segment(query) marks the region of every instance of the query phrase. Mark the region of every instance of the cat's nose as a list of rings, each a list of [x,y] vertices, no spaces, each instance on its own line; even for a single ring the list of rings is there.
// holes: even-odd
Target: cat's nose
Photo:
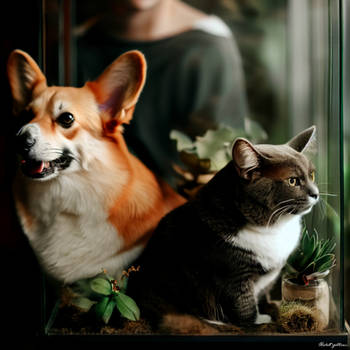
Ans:
[[[319,194],[311,190],[310,189],[308,195],[315,200],[318,200],[319,196]]]

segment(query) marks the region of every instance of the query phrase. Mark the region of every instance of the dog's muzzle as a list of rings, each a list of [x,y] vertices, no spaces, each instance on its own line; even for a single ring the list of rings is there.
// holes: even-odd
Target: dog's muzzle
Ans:
[[[70,156],[70,152],[66,149],[56,153],[60,155],[58,158],[51,160],[38,159],[34,147],[38,141],[38,132],[35,125],[28,125],[22,128],[16,135],[16,141],[17,151],[21,158],[21,168],[23,173],[27,176],[36,179],[41,179],[65,169],[69,167],[73,158]]]

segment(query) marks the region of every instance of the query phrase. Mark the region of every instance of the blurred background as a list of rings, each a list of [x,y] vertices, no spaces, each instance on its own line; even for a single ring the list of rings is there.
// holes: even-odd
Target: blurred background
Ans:
[[[316,228],[322,237],[336,237],[337,265],[330,278],[333,295],[341,327],[343,321],[350,318],[350,155],[349,151],[350,121],[349,91],[350,75],[349,69],[350,53],[349,41],[350,33],[350,6],[348,1],[306,0],[189,0],[185,2],[209,14],[214,14],[221,18],[232,32],[240,53],[244,75],[247,106],[246,117],[257,122],[267,133],[269,143],[283,143],[298,132],[312,125],[317,125],[318,150],[314,158],[318,174],[317,179],[321,192],[325,193],[320,204],[307,219],[308,224]],[[7,57],[13,49],[20,48],[31,54],[38,62],[46,74],[50,84],[79,86],[79,41],[83,38],[93,18],[107,12],[112,1],[70,0],[44,0],[39,1],[7,3],[2,14],[3,35],[1,41],[1,83],[4,94],[5,110],[3,114],[4,127],[0,128],[1,186],[1,259],[6,285],[20,284],[11,290],[11,302],[7,304],[10,329],[20,319],[27,323],[26,332],[31,335],[39,328],[42,321],[41,306],[45,298],[42,287],[43,279],[34,257],[18,225],[14,211],[11,196],[11,183],[15,169],[11,136],[7,127],[11,112],[11,102],[5,71]],[[10,291],[3,290],[5,299]]]

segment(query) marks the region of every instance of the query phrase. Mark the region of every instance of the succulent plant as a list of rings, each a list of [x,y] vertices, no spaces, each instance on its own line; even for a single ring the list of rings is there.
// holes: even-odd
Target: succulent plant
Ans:
[[[72,287],[75,296],[72,300],[72,304],[86,313],[92,309],[95,311],[97,318],[102,320],[107,325],[115,308],[117,308],[122,316],[130,320],[135,321],[139,320],[140,316],[140,311],[134,300],[125,294],[126,290],[129,273],[133,271],[138,271],[138,268],[130,267],[128,271],[124,271],[123,275],[119,282],[107,274],[105,270],[100,274],[93,278],[77,281]]]
[[[335,265],[336,261],[334,252],[336,244],[334,239],[320,239],[316,230],[315,229],[310,233],[304,228],[299,246],[290,256],[285,267],[287,277],[297,284],[303,285],[307,285],[311,282],[315,283],[318,279],[326,276]]]

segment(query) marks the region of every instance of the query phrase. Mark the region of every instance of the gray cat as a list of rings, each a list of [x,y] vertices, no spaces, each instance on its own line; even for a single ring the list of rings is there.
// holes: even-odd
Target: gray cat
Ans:
[[[254,145],[241,137],[234,142],[232,153],[232,160],[206,185],[200,190],[194,199],[171,212],[163,218],[138,262],[142,269],[129,280],[129,292],[136,300],[144,316],[156,325],[165,314],[173,312],[189,314],[215,323],[220,322],[236,324],[268,323],[272,320],[268,314],[259,314],[258,303],[260,297],[275,281],[290,254],[296,247],[299,241],[301,229],[301,217],[310,211],[318,200],[319,192],[315,182],[315,171],[313,166],[304,154],[315,134],[315,127],[311,127],[298,135],[285,145]]]

